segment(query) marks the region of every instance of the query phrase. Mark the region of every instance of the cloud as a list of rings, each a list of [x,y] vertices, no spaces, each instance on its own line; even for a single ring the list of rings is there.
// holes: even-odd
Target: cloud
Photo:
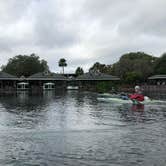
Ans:
[[[27,11],[29,7],[29,6],[31,3],[31,1],[25,0],[17,1],[19,0],[4,0],[6,1],[1,1],[0,4],[0,14],[1,26],[6,25],[10,25],[15,24],[16,21],[17,23],[17,20],[21,19]]]
[[[77,42],[78,36],[77,31],[78,33],[78,29],[72,17],[72,11],[70,11],[70,6],[67,4],[63,3],[60,1],[41,1],[35,4],[36,6],[40,5],[40,8],[34,7],[38,9],[35,11],[34,30],[35,44],[41,46],[48,48],[55,47],[60,47],[64,48],[65,47],[70,46]]]
[[[67,59],[68,65],[66,71],[73,72],[77,66],[81,66],[87,70],[93,63],[98,62],[109,64],[116,62],[122,54],[132,51],[143,51],[156,56],[160,55],[165,51],[166,19],[165,11],[166,5],[166,0],[124,0],[74,0],[22,0],[5,0],[0,3],[0,63],[5,64],[9,58],[19,54],[30,54],[33,52],[37,53],[42,58],[47,60],[52,70],[56,72],[60,70],[58,66],[58,60],[63,57]]]

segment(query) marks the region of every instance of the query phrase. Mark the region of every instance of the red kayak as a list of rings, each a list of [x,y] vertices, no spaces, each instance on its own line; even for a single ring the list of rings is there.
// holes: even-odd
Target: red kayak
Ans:
[[[133,94],[129,95],[129,98],[132,100],[136,100],[142,102],[140,101],[144,101],[144,95],[140,94]]]

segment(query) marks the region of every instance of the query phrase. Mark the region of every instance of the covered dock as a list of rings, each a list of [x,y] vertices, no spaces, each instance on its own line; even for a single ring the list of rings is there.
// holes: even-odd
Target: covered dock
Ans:
[[[46,72],[41,72],[34,74],[27,78],[28,81],[30,85],[31,90],[38,90],[40,91],[44,89],[44,90],[49,89],[66,88],[66,86],[67,78],[64,76],[60,74],[52,73],[48,71],[44,71]]]
[[[92,71],[87,73],[86,73],[77,77],[76,80],[77,82],[78,80],[78,84],[80,88],[85,89],[90,89],[95,90],[99,84],[106,83],[109,85],[110,85],[110,88],[113,88],[113,83],[114,85],[120,81],[120,78],[116,77],[118,76],[113,76],[111,75],[98,72],[94,72]],[[111,86],[112,85],[112,87]]]

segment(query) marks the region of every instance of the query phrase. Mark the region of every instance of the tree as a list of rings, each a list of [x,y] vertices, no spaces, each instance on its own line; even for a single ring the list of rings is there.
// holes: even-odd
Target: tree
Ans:
[[[137,83],[141,82],[142,75],[140,74],[142,73],[134,72],[135,71],[126,73],[125,82],[130,84]]]
[[[62,67],[63,73],[64,75],[64,67],[68,66],[67,65],[66,60],[63,58],[61,58],[58,63],[60,68],[61,67]]]
[[[102,64],[98,62],[96,62],[89,70],[89,71],[93,70],[98,71],[101,73],[105,73],[110,74],[112,69],[112,65],[108,65]]]
[[[165,53],[155,62],[154,73],[155,74],[166,74],[166,53]]]
[[[112,68],[113,73],[121,78],[121,79],[126,80],[126,77],[129,77],[129,82],[131,82],[131,77],[132,79],[137,78],[138,81],[138,77],[140,81],[144,81],[148,78],[147,77],[153,74],[154,66],[155,63],[157,59],[156,57],[149,55],[143,52],[133,52],[125,54],[124,54],[117,63],[114,64]]]
[[[9,59],[7,64],[3,66],[2,71],[18,76],[18,77],[23,76],[27,77],[33,74],[38,72],[42,72],[46,70],[49,70],[49,68],[46,61],[44,60],[40,60],[39,56],[34,55],[36,54],[32,54],[30,55],[18,55],[14,57]]]
[[[78,67],[75,72],[75,73],[77,76],[82,75],[84,74],[84,70],[80,67]]]

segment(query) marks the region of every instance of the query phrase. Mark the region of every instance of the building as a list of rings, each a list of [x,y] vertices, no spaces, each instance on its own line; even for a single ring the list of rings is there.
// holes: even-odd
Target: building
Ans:
[[[95,90],[99,83],[107,82],[110,86],[113,83],[118,83],[116,82],[120,80],[118,77],[98,72],[94,72],[92,71],[88,73],[86,73],[77,77],[67,77],[61,74],[52,73],[48,71],[44,71],[46,72],[41,72],[34,74],[27,78],[26,79],[23,75],[19,78],[10,74],[4,72],[0,72],[0,92],[4,92],[19,91],[24,91],[39,92],[47,90],[63,89],[67,89],[67,86],[77,89],[79,88],[89,90]]]
[[[64,76],[60,74],[51,73],[51,72],[46,71],[44,72],[40,72],[32,75],[25,80],[27,80],[29,84],[29,88],[33,91],[34,90],[40,90],[38,91],[45,90],[51,90],[61,88],[66,88],[67,80],[68,79]]]
[[[17,77],[10,74],[4,72],[0,72],[0,92],[2,92],[7,91],[5,92],[10,91],[16,90],[17,81],[20,79],[18,78]]]
[[[90,89],[95,90],[99,84],[100,83],[107,83],[111,85],[115,84],[119,82],[120,78],[119,78],[115,76],[110,75],[98,72],[90,71],[92,72],[89,72],[79,76],[75,79],[77,82],[79,87],[85,89]]]
[[[148,78],[150,84],[155,85],[166,85],[166,75],[154,75]]]

